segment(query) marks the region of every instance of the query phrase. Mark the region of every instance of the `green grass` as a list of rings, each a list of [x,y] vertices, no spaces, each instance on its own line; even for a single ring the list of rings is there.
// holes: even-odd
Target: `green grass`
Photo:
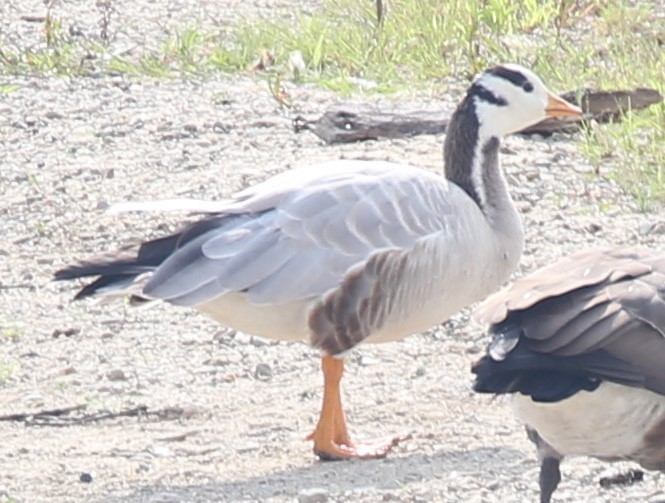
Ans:
[[[8,321],[4,321],[0,319],[0,344],[4,343],[3,339],[7,339],[16,341],[23,335],[24,329],[17,323]]]
[[[165,40],[158,50],[111,56],[105,46],[70,38],[57,20],[57,6],[50,8],[43,47],[13,52],[0,44],[0,75],[28,74],[85,75],[92,70],[162,78],[204,77],[219,74],[245,72],[267,79],[274,94],[283,81],[288,86],[310,81],[345,95],[360,92],[386,93],[398,90],[433,87],[445,92],[450,76],[469,78],[488,65],[509,61],[525,64],[543,76],[552,89],[563,90],[587,87],[606,89],[652,87],[665,94],[664,24],[654,12],[660,0],[523,0],[403,0],[387,3],[381,24],[377,20],[375,3],[369,0],[328,0],[318,12],[293,18],[247,19],[230,30],[220,31],[201,22],[189,25]],[[628,113],[623,123],[591,129],[582,135],[581,148],[598,167],[603,175],[608,171],[631,191],[645,210],[657,202],[665,202],[665,109],[663,104],[635,114]],[[274,61],[265,69],[255,70],[256,59],[269,53]],[[301,55],[305,68],[296,68],[291,62],[294,51]]]
[[[23,328],[16,323],[7,321],[0,320],[0,344],[6,344],[10,341],[18,341],[24,332]],[[0,386],[3,386],[6,382],[10,380],[18,369],[19,365],[17,361],[11,360],[0,359]]]
[[[10,361],[0,360],[0,386],[2,386],[8,381],[9,381],[18,369],[18,365],[15,361]]]

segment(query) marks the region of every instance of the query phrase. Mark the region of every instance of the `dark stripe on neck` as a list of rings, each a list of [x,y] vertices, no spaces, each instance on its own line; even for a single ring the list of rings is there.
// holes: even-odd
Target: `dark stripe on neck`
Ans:
[[[478,95],[470,91],[464,100],[458,107],[451,118],[447,128],[444,146],[444,170],[446,178],[457,185],[466,192],[482,211],[485,211],[479,190],[484,190],[484,202],[490,207],[500,195],[495,192],[505,190],[501,182],[498,164],[499,148],[499,140],[495,137],[490,138],[477,150],[480,126],[476,112],[476,99]],[[474,167],[474,157],[476,153],[481,157],[477,159],[478,169],[482,169],[481,176],[484,187],[476,187],[472,175]]]
[[[447,179],[460,187],[481,207],[481,202],[474,186],[472,178],[472,171],[475,151],[479,138],[479,125],[476,113],[475,96],[470,90],[466,97],[453,114],[447,127],[444,148],[444,172]]]
[[[485,72],[507,80],[512,83],[517,87],[521,87],[528,81],[526,77],[521,73],[516,71],[511,70],[502,66],[495,66]]]
[[[497,106],[507,106],[507,102],[504,98],[496,96],[494,93],[481,85],[475,82],[470,88],[467,96],[475,96],[482,100]]]

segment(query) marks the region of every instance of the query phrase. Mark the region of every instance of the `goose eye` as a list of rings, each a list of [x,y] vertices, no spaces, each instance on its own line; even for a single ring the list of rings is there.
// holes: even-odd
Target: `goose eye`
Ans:
[[[528,93],[532,92],[534,88],[532,84],[529,82],[525,82],[522,87],[524,91],[525,91]]]

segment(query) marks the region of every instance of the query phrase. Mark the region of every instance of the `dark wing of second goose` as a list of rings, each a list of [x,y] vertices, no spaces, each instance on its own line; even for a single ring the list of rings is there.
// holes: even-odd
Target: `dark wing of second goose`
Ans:
[[[477,376],[474,390],[482,392],[505,393],[518,391],[531,396],[536,401],[558,401],[582,389],[593,390],[599,381],[606,380],[665,394],[665,254],[643,248],[630,247],[617,249],[595,249],[583,251],[521,279],[484,303],[475,314],[479,320],[489,324],[493,338],[487,355],[473,366]]]

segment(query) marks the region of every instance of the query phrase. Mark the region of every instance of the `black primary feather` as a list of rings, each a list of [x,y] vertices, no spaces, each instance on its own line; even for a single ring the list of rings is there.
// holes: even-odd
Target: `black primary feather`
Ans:
[[[572,356],[559,356],[535,351],[529,347],[529,341],[522,336],[522,330],[519,326],[503,324],[493,328],[494,337],[489,349],[489,353],[474,364],[472,370],[476,377],[473,387],[475,392],[499,394],[519,392],[532,397],[537,402],[555,402],[569,397],[582,390],[591,391],[596,389],[602,380],[608,380],[631,386],[644,387],[645,376],[633,366],[615,357],[603,350]],[[506,345],[505,341],[516,338],[518,342],[506,351],[497,351],[496,344]]]

